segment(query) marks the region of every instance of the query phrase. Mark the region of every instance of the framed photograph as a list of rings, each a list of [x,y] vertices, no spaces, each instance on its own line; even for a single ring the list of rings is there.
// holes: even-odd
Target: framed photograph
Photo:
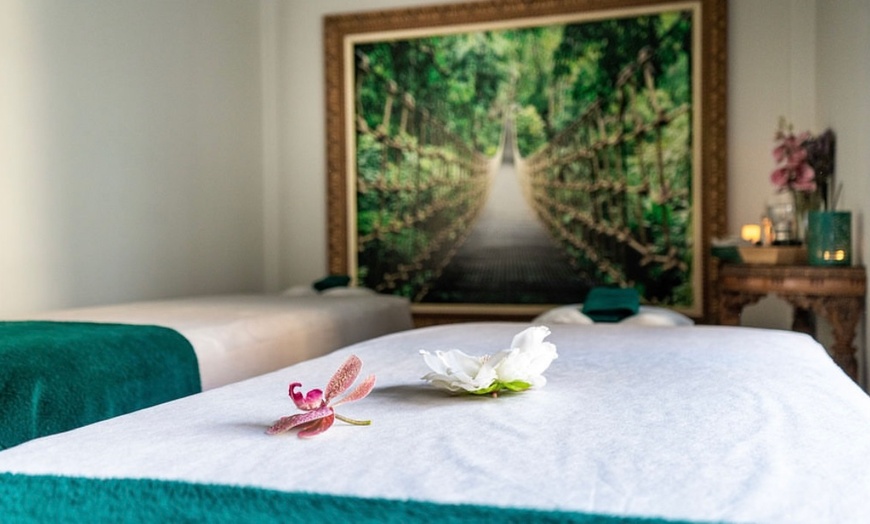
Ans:
[[[637,288],[643,303],[671,308],[703,321],[713,318],[715,265],[709,254],[711,239],[725,233],[726,0],[501,0],[333,15],[324,18],[326,85],[329,272],[350,275],[355,284],[411,299],[416,317],[441,320],[529,317],[556,305],[581,303],[592,286],[612,286]]]

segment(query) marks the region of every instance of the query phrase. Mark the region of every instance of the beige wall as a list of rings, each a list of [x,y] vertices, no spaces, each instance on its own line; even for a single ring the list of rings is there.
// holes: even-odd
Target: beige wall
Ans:
[[[0,0],[0,314],[146,298],[238,290],[260,290],[263,279],[263,236],[259,4],[229,0]]]
[[[866,58],[870,52],[870,2],[863,0],[769,0],[762,2],[750,0],[730,1],[729,61],[729,226],[736,233],[742,223],[757,222],[770,191],[765,179],[772,166],[770,151],[777,118],[782,115],[791,120],[797,129],[819,132],[830,126],[837,134],[837,180],[845,186],[839,208],[853,211],[855,263],[866,264],[870,253],[867,238],[867,222],[870,212],[870,148],[866,147],[870,132],[870,92],[863,87],[870,78],[870,63]],[[767,299],[757,306],[746,309],[744,323],[753,326],[787,328],[790,324],[790,309],[777,299]],[[869,316],[865,315],[856,340],[864,384],[867,384],[866,345]],[[824,323],[821,327],[823,339],[829,338]]]
[[[870,4],[867,0],[817,0],[816,16],[818,30],[817,47],[817,76],[818,102],[816,118],[819,126],[829,126],[838,132],[837,177],[845,186],[839,207],[853,212],[853,235],[857,257],[856,262],[866,266],[870,260],[870,92],[867,88],[870,82]],[[865,306],[865,318],[857,341],[861,351],[864,386],[870,391],[870,363],[868,359],[868,327],[870,323],[870,303]]]

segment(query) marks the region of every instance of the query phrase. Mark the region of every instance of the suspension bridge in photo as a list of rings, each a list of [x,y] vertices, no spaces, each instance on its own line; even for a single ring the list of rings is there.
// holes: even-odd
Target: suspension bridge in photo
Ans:
[[[503,160],[487,175],[490,180],[487,198],[466,240],[427,291],[426,301],[435,302],[450,301],[458,297],[469,303],[563,303],[581,300],[594,283],[571,266],[569,259],[535,214],[525,197],[513,157],[512,140],[508,140]]]
[[[596,100],[544,146],[526,158],[520,156],[510,114],[505,115],[502,145],[494,157],[486,157],[456,135],[427,108],[418,107],[413,95],[369,67],[365,56],[358,57],[357,82],[380,82],[388,96],[382,107],[368,107],[357,99],[357,237],[359,282],[380,292],[407,295],[413,302],[548,304],[579,302],[593,285],[639,286],[649,302],[674,303],[675,290],[686,282],[691,260],[691,182],[668,175],[678,169],[691,174],[691,153],[687,138],[684,150],[670,151],[663,144],[676,125],[690,129],[691,109],[688,105],[665,105],[658,98],[651,51],[644,48],[615,81],[614,100]],[[364,111],[380,111],[381,126],[369,127]]]

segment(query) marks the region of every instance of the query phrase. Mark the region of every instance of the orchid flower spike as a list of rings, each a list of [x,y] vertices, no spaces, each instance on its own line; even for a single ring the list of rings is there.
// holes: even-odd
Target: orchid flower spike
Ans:
[[[348,394],[334,402],[331,401],[343,393],[353,384],[361,370],[362,362],[356,355],[351,355],[341,366],[329,381],[325,393],[319,389],[313,389],[304,395],[296,389],[303,385],[297,382],[291,383],[289,387],[289,394],[297,408],[305,412],[280,418],[267,430],[267,434],[272,435],[286,432],[295,428],[301,429],[297,435],[301,438],[313,437],[329,429],[336,418],[352,425],[369,425],[371,420],[355,420],[336,413],[334,408],[342,404],[362,399],[372,391],[376,380],[375,375],[370,375]]]

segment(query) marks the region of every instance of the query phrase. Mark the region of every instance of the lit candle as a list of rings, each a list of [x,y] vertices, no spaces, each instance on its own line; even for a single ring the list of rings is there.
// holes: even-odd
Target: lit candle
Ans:
[[[846,251],[841,249],[832,251],[825,250],[823,253],[823,259],[826,261],[841,261],[845,260],[846,256]]]
[[[761,238],[761,227],[757,224],[747,224],[742,226],[741,231],[741,238],[746,241],[752,244],[755,244],[759,242]]]

